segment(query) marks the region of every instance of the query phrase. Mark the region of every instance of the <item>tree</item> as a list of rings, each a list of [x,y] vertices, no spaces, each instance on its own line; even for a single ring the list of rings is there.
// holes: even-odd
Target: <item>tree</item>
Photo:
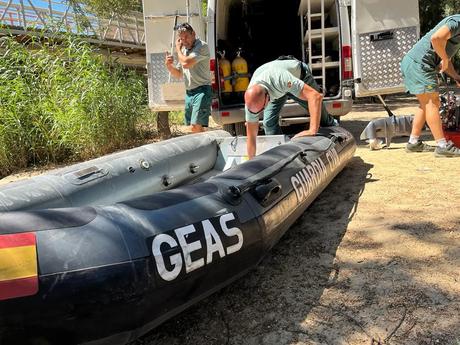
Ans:
[[[421,35],[423,35],[430,30],[445,17],[456,13],[460,13],[460,0],[440,0],[436,1],[430,0],[419,0],[420,17],[421,27]]]
[[[419,0],[421,35],[422,36],[434,27],[444,16],[444,8],[446,0],[440,0],[436,1],[428,0]]]
[[[82,11],[82,7],[86,7],[92,12],[98,15],[103,16],[109,16],[113,14],[113,13],[121,15],[126,13],[130,11],[142,11],[142,0],[69,0],[70,3],[77,12]]]
[[[110,15],[114,13],[122,15],[128,11],[142,11],[142,0],[68,0],[74,8],[81,8],[82,5],[86,6],[90,9],[95,13],[99,15]],[[203,12],[204,15],[206,15],[207,4],[207,0],[201,0]]]

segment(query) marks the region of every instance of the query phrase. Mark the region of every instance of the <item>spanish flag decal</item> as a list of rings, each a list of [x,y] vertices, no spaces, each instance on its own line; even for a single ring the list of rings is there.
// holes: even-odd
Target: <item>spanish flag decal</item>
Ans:
[[[38,277],[37,262],[36,237],[34,233],[21,233],[19,234],[0,235],[0,300],[33,295],[38,292]]]

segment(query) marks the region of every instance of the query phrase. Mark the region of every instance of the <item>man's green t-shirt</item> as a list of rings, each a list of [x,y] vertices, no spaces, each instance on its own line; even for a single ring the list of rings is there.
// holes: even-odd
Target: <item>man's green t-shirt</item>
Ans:
[[[252,76],[249,87],[255,84],[260,85],[267,89],[271,101],[272,100],[278,99],[289,93],[299,98],[299,96],[304,86],[304,82],[299,79],[301,74],[300,62],[297,60],[277,60],[269,62],[256,69]]]
[[[186,69],[182,67],[180,63],[177,64],[177,68],[181,69],[183,72],[186,90],[191,90],[204,85],[211,85],[211,77],[209,68],[210,60],[210,55],[209,48],[206,42],[202,41],[198,38],[197,38],[192,48],[188,49],[182,46],[182,53],[187,56],[195,59],[196,61],[195,65],[191,68]]]

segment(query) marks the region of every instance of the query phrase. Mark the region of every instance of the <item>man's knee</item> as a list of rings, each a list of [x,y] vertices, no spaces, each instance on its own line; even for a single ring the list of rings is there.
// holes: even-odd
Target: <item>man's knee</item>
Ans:
[[[425,106],[435,106],[439,108],[440,104],[439,93],[424,93],[426,94],[421,94],[417,95],[418,100],[422,107]]]

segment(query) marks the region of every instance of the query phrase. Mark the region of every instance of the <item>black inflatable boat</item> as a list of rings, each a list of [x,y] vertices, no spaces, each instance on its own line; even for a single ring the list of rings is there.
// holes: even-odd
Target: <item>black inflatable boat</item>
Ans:
[[[324,130],[317,136],[290,141],[283,136],[258,137],[259,156],[244,163],[245,138],[234,138],[222,131],[187,136],[141,147],[69,167],[27,180],[9,184],[0,188],[0,344],[124,344],[144,334],[164,321],[236,279],[255,266],[316,197],[342,169],[353,156],[356,146],[352,135],[339,127]]]

